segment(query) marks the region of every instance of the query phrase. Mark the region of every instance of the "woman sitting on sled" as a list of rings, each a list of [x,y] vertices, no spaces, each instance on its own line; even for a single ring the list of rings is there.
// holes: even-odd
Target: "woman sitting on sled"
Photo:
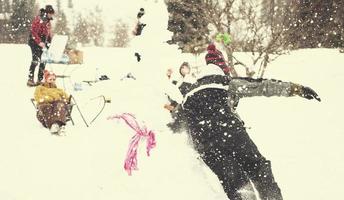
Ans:
[[[55,83],[56,77],[57,76],[53,73],[46,70],[44,72],[44,82],[40,85],[35,88],[34,98],[37,103],[37,118],[42,124],[45,128],[49,128],[52,134],[59,134],[63,133],[64,127],[66,123],[66,119],[68,114],[68,105],[70,100],[70,96],[64,92],[65,91],[57,87]]]

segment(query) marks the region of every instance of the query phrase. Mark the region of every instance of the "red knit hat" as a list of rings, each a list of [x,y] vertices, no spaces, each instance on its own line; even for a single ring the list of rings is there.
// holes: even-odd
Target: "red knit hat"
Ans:
[[[50,76],[54,76],[56,79],[56,74],[47,70],[44,70],[44,80],[47,80]]]
[[[216,50],[216,46],[212,43],[208,45],[207,50],[208,51],[215,51]]]

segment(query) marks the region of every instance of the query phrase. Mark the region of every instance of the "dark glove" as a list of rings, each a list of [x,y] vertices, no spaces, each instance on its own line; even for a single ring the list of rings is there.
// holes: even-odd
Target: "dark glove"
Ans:
[[[310,99],[315,99],[320,102],[321,100],[317,93],[312,89],[308,87],[302,86],[301,91],[301,92],[300,96],[307,99],[312,100]]]
[[[51,45],[51,43],[45,43],[46,48],[49,49]]]

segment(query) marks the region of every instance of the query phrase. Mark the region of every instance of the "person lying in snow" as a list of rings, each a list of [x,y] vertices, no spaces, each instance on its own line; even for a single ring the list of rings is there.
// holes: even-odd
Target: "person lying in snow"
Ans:
[[[201,158],[218,177],[228,198],[238,200],[243,199],[252,194],[253,189],[251,183],[252,182],[257,190],[260,198],[265,200],[270,199],[278,200],[283,199],[280,189],[274,179],[271,167],[270,161],[260,154],[259,150],[250,138],[246,131],[242,120],[231,111],[229,97],[235,93],[242,97],[249,96],[291,96],[298,95],[305,98],[320,100],[317,94],[311,89],[297,84],[272,80],[260,79],[252,80],[238,79],[236,81],[223,73],[217,65],[209,64],[202,68],[199,76],[192,82],[183,82],[178,88],[180,92],[173,92],[169,93],[169,97],[177,102],[184,117],[183,121],[186,125],[187,131],[193,143],[194,147],[199,153]]]
[[[67,106],[70,100],[70,96],[61,89],[56,86],[55,82],[56,78],[55,74],[45,70],[44,73],[44,82],[40,85],[36,87],[34,94],[34,98],[37,103],[37,119],[41,122],[44,127],[50,129],[51,134],[62,134],[64,127],[66,124],[66,118],[68,113]]]
[[[297,95],[307,99],[311,99],[315,98],[316,100],[321,101],[315,92],[315,91],[308,87],[303,86],[295,83],[289,82],[284,82],[279,80],[271,79],[263,79],[261,78],[257,79],[245,77],[236,77],[231,79],[231,81],[228,86],[229,104],[232,113],[236,115],[240,119],[236,112],[236,108],[238,105],[240,99],[246,97],[264,96],[267,97],[276,96],[291,97]],[[184,123],[179,123],[184,121],[180,105],[173,100],[169,99],[170,104],[165,104],[164,107],[171,112],[173,121],[167,125],[175,132],[182,132]],[[171,82],[173,84],[179,87],[182,82],[191,82],[196,77],[187,75],[191,73],[191,68],[187,62],[184,62],[180,67],[179,72],[182,79],[177,81],[176,78],[172,78],[172,71],[170,68],[167,75]],[[189,77],[187,81],[183,81],[184,77]]]

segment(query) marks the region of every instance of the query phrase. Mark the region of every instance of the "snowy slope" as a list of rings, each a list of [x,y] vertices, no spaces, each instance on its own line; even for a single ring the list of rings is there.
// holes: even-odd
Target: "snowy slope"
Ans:
[[[20,80],[14,77],[26,77],[26,69],[30,59],[29,48],[23,45],[0,45],[0,50],[6,64],[13,67],[5,67],[7,74],[17,74],[13,76],[9,76],[1,80],[1,89],[5,95],[1,102],[1,110],[5,111],[1,114],[2,128],[0,143],[0,156],[1,160],[0,171],[0,197],[8,199],[108,199],[112,198],[131,199],[153,199],[163,197],[174,187],[173,191],[180,191],[167,195],[164,199],[183,199],[185,195],[200,199],[212,199],[225,197],[213,175],[208,176],[204,175],[209,173],[196,158],[194,152],[188,147],[185,135],[172,135],[164,126],[168,119],[168,114],[162,107],[165,100],[163,94],[151,89],[153,87],[138,81],[120,81],[115,79],[98,83],[91,87],[83,86],[83,92],[73,92],[82,110],[87,114],[85,107],[92,103],[90,99],[104,93],[112,98],[112,102],[98,120],[89,128],[85,127],[75,110],[73,114],[76,120],[77,126],[67,126],[68,137],[52,137],[46,129],[42,128],[35,118],[35,112],[29,100],[32,96],[34,89],[25,87],[25,79]],[[143,147],[139,156],[139,164],[140,170],[130,177],[124,172],[123,163],[129,140],[133,133],[127,126],[119,122],[106,120],[107,117],[113,114],[118,114],[125,111],[135,113],[138,118],[144,120],[148,126],[156,132],[158,145],[153,151],[151,158],[146,158]],[[53,69],[57,73],[70,70],[61,69],[65,66],[49,65],[48,68]],[[75,77],[82,75],[84,70],[87,78],[87,64],[74,71],[80,72]],[[23,60],[12,59],[16,56],[23,58]],[[107,62],[112,64],[111,56]],[[207,182],[206,178],[214,181]],[[109,48],[109,52],[114,50]]]
[[[29,48],[23,45],[0,45],[0,50],[5,65],[1,82],[2,97],[0,106],[3,112],[1,116],[2,126],[0,145],[0,195],[1,199],[105,199],[120,197],[126,199],[177,199],[186,199],[186,196],[199,199],[224,199],[225,197],[213,175],[197,160],[196,156],[187,144],[186,135],[172,135],[164,126],[170,117],[161,107],[166,100],[156,84],[152,85],[144,79],[135,81],[131,80],[120,81],[115,77],[116,69],[110,76],[111,80],[97,83],[92,86],[83,85],[83,91],[74,92],[69,90],[77,99],[88,120],[95,114],[86,107],[93,108],[98,106],[89,99],[105,93],[113,102],[108,104],[104,112],[94,124],[86,128],[75,110],[73,114],[77,124],[67,127],[68,137],[53,137],[36,121],[34,109],[29,100],[34,90],[26,87],[24,78],[27,74],[27,66],[30,61]],[[296,97],[288,98],[266,98],[262,97],[242,99],[238,109],[249,128],[249,133],[263,154],[272,161],[275,176],[286,199],[327,199],[341,196],[340,190],[341,180],[344,176],[343,148],[342,144],[344,131],[342,126],[343,98],[340,87],[344,76],[343,66],[344,62],[343,55],[334,50],[324,49],[300,50],[281,57],[271,64],[267,73],[267,77],[293,81],[314,88],[322,98],[322,102],[310,101]],[[139,170],[129,177],[122,168],[128,142],[133,133],[123,123],[105,120],[108,116],[122,112],[131,112],[135,114],[157,133],[158,147],[152,151],[152,157],[146,158],[143,147],[139,156]],[[121,49],[90,49],[84,53],[89,51],[118,52],[113,56],[101,61],[110,65],[116,56],[130,60],[131,56],[123,57]],[[71,74],[73,80],[85,74],[87,78],[89,67],[87,63]],[[57,73],[67,71],[64,66],[50,65]],[[152,76],[148,73],[140,76]],[[148,66],[143,66],[149,71]]]
[[[273,170],[284,195],[285,199],[338,199],[342,198],[340,186],[344,175],[344,148],[342,144],[344,140],[343,116],[344,108],[343,104],[344,100],[342,89],[344,77],[344,55],[339,53],[337,49],[307,49],[296,51],[279,58],[269,66],[266,77],[290,81],[311,87],[321,96],[323,102],[309,101],[297,97],[289,98],[260,98],[244,99],[239,106],[239,110],[248,125],[253,127],[249,132],[260,149],[268,158],[272,160]]]
[[[0,199],[35,200],[55,199],[76,200],[93,200],[124,199],[128,200],[149,199],[178,199],[221,200],[226,198],[216,178],[198,159],[194,151],[190,148],[185,134],[172,135],[165,125],[169,120],[169,115],[162,107],[166,101],[163,91],[165,71],[170,67],[176,68],[185,60],[197,65],[203,63],[203,55],[196,58],[179,52],[176,47],[166,45],[167,32],[162,31],[167,24],[165,7],[152,1],[145,1],[147,17],[145,22],[150,25],[145,28],[143,37],[135,39],[127,49],[105,48],[84,48],[85,63],[81,65],[50,65],[46,67],[61,75],[71,75],[70,79],[58,80],[58,85],[74,95],[88,121],[92,119],[99,108],[99,95],[104,95],[112,100],[112,104],[107,104],[106,109],[90,127],[86,128],[76,110],[72,112],[77,125],[67,127],[67,137],[51,136],[38,122],[35,117],[35,111],[29,99],[33,96],[34,88],[26,88],[26,78],[31,57],[30,50],[27,45],[0,44],[0,52],[3,69],[0,84],[2,95],[0,106],[1,113],[0,152]],[[259,97],[240,100],[238,111],[248,127],[249,133],[263,154],[271,160],[275,177],[286,200],[310,199],[315,200],[341,198],[341,181],[344,177],[344,149],[341,144],[344,139],[344,130],[342,125],[343,101],[342,87],[344,78],[344,55],[330,49],[309,49],[296,51],[280,57],[268,66],[266,77],[296,82],[311,87],[317,91],[322,98],[322,102],[310,101],[297,97],[285,98],[274,97],[270,98]],[[128,176],[122,167],[129,140],[133,133],[123,122],[109,121],[106,117],[123,112],[132,112],[157,134],[157,147],[151,151],[151,157],[146,157],[143,143],[139,153],[139,170]],[[93,80],[101,74],[107,74],[111,80],[99,82],[89,86],[82,80]],[[127,72],[132,72],[138,80],[120,80]],[[144,59],[139,63],[135,62],[134,52],[141,52]],[[80,83],[83,91],[73,91],[74,83]]]

